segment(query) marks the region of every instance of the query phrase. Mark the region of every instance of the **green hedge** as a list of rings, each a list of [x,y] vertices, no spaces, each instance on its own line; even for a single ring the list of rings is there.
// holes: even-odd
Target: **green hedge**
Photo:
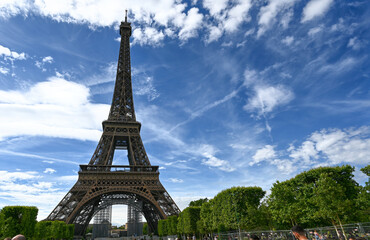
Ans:
[[[34,239],[37,240],[59,239],[73,239],[74,231],[74,225],[72,224],[66,224],[65,222],[59,221],[41,221],[36,224],[35,230],[35,234]]]
[[[37,222],[36,219],[38,211],[37,207],[17,206],[6,206],[1,210],[0,215],[0,236],[3,238],[12,237],[18,234],[22,234],[28,239],[33,237],[34,229]]]
[[[74,233],[74,224],[67,224],[61,221],[45,221],[37,222],[36,218],[37,216],[38,210],[36,207],[20,206],[7,206],[0,210],[0,238],[13,237],[18,234],[22,234],[28,239],[40,240],[57,239],[73,239]]]

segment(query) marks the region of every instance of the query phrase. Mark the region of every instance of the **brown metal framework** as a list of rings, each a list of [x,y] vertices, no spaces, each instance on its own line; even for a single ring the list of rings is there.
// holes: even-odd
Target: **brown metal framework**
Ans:
[[[132,30],[131,25],[125,17],[125,22],[121,22],[120,29],[121,40],[115,86],[112,103],[108,119],[103,122],[103,133],[95,151],[88,165],[80,165],[79,177],[76,183],[49,215],[47,220],[60,220],[75,224],[75,234],[82,237],[92,217],[100,210],[110,205],[129,201],[142,202],[142,213],[146,219],[151,230],[156,229],[158,220],[166,218],[171,215],[179,214],[180,210],[160,182],[158,166],[151,166],[140,136],[141,124],[136,121],[133,100],[131,77],[130,50],[130,38]],[[115,149],[127,149],[129,166],[112,165]]]

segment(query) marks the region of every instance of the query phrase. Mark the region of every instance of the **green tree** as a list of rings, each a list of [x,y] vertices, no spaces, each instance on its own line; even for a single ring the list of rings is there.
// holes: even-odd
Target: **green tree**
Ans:
[[[168,225],[167,227],[168,235],[175,235],[179,232],[177,231],[178,217],[175,215],[171,216],[169,216],[168,219]]]
[[[148,235],[149,231],[148,230],[148,225],[149,224],[145,223],[143,225],[143,235]]]
[[[302,173],[289,180],[282,182],[276,182],[271,189],[271,193],[268,199],[268,205],[273,219],[279,224],[285,228],[289,227],[289,223],[292,225],[298,223],[306,227],[314,227],[326,225],[331,222],[320,209],[320,202],[324,202],[325,198],[319,201],[315,199],[320,191],[324,191],[320,186],[331,183],[336,185],[339,190],[331,191],[331,197],[338,193],[338,198],[347,200],[345,202],[351,211],[347,211],[346,215],[342,215],[344,222],[350,222],[356,219],[355,203],[359,193],[359,185],[353,178],[353,174],[354,168],[349,165],[337,167],[322,167],[310,170]]]
[[[37,223],[35,229],[35,234],[34,239],[40,240],[43,239],[48,239],[52,238],[53,234],[52,233],[52,221],[41,221]]]
[[[54,239],[62,239],[64,237],[65,231],[65,222],[57,221],[53,221],[51,227],[51,231]]]
[[[368,176],[368,180],[365,184],[365,186],[359,186],[359,193],[358,198],[356,203],[356,207],[358,210],[357,216],[358,214],[359,221],[364,222],[370,222],[370,165],[368,165],[360,170]]]
[[[204,203],[208,202],[208,199],[206,198],[202,199],[192,201],[189,203],[189,207],[201,207]]]
[[[211,200],[202,204],[200,214],[200,219],[201,223],[199,223],[205,233],[210,233],[216,230],[215,229],[213,226],[214,225],[213,222],[213,201]]]
[[[318,209],[312,214],[316,217],[321,218],[325,220],[330,220],[334,227],[339,223],[342,227],[341,219],[342,219],[349,215],[353,208],[353,204],[354,202],[347,198],[345,194],[344,188],[340,185],[327,173],[323,173],[317,181],[314,190],[314,195],[310,200]],[[338,230],[337,232],[339,237]],[[344,232],[343,227],[342,230]]]
[[[163,220],[159,220],[158,223],[158,235],[162,237],[163,236],[167,236],[168,234],[167,227],[168,229],[168,220],[166,219],[161,219]]]
[[[197,223],[200,219],[200,212],[201,208],[199,207],[186,207],[180,214],[178,218],[178,226],[177,228],[179,233],[184,234],[195,234],[198,232],[197,229]]]
[[[266,193],[259,187],[232,187],[234,188],[227,189],[218,193],[212,201],[212,213],[213,224],[212,229],[219,229],[219,226],[222,225],[229,230],[233,229],[234,230],[241,228],[246,229],[254,229],[257,221],[258,208],[262,199]]]
[[[74,236],[74,228],[75,228],[74,224],[66,224],[65,229],[65,236],[64,238],[68,240],[72,240]]]
[[[38,210],[36,207],[18,206],[6,206],[1,210],[0,215],[0,233],[3,238],[8,237],[12,237],[18,234],[22,234],[28,238],[32,238],[37,221],[36,220]]]
[[[72,224],[66,224],[65,222],[59,221],[41,221],[36,224],[35,229],[35,233],[33,239],[38,240],[60,239],[73,239],[74,233],[74,225]]]

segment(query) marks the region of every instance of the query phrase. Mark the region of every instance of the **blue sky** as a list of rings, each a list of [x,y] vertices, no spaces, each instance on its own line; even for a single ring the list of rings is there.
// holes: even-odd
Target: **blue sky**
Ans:
[[[280,0],[258,1],[247,0],[141,1],[88,0],[50,1],[16,0],[18,1],[0,1],[0,205],[36,205],[40,208],[39,219],[45,218],[77,180],[78,165],[88,163],[101,135],[101,122],[107,118],[113,92],[119,45],[118,27],[124,16],[124,10],[128,9],[133,28],[131,46],[134,98],[137,119],[142,123],[141,135],[152,165],[159,165],[161,182],[182,210],[189,201],[203,197],[211,198],[221,190],[234,186],[260,186],[267,192],[276,180],[284,180],[313,167],[349,164],[356,167],[355,179],[362,184],[367,178],[357,170],[370,163],[370,90],[369,46],[370,6],[369,1],[299,0]],[[116,164],[127,164],[127,159],[117,159]]]

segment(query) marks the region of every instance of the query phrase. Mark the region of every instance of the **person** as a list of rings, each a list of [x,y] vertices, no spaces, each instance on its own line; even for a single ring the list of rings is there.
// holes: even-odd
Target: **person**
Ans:
[[[259,240],[259,237],[257,235],[253,234],[251,236],[250,234],[249,240]]]
[[[305,231],[301,226],[297,225],[296,225],[291,229],[293,233],[293,235],[294,235],[296,239],[301,240],[307,240],[308,238],[306,236]]]
[[[315,240],[320,240],[324,238],[316,231],[318,230],[314,230],[314,234]]]
[[[10,240],[26,240],[25,236],[21,234],[19,234],[15,236]]]

